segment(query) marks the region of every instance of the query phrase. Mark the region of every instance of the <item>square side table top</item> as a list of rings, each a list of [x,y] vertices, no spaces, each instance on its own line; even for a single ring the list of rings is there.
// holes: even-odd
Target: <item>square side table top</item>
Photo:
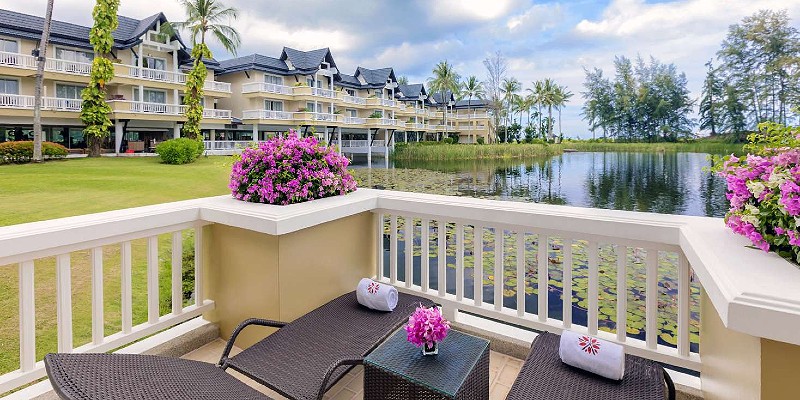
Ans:
[[[489,341],[451,329],[443,342],[439,343],[439,355],[423,356],[419,348],[407,341],[407,334],[403,327],[388,338],[365,358],[365,364],[389,371],[419,385],[448,396],[455,396],[484,353],[488,351]]]

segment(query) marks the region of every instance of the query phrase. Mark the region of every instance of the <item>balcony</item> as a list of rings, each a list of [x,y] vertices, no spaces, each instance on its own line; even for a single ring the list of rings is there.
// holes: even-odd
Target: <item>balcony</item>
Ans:
[[[800,270],[779,257],[748,248],[746,239],[729,232],[720,219],[592,209],[361,189],[352,194],[289,206],[268,206],[234,201],[228,195],[0,228],[0,267],[14,270],[19,306],[14,322],[19,328],[19,368],[0,376],[0,393],[20,388],[46,376],[37,339],[39,305],[49,293],[34,289],[38,274],[56,274],[55,302],[58,349],[63,352],[105,352],[139,342],[120,351],[142,352],[216,323],[220,337],[227,338],[238,322],[252,316],[290,321],[353,287],[360,277],[371,276],[402,291],[427,297],[438,303],[457,329],[478,332],[524,352],[537,331],[575,330],[619,343],[630,353],[699,374],[699,378],[670,370],[680,385],[702,389],[708,398],[762,398],[761,393],[796,393],[791,366],[800,362],[800,307]],[[109,328],[103,308],[120,298],[104,295],[104,265],[118,269],[122,284],[117,328]],[[14,394],[25,399],[49,390],[46,380]],[[73,313],[92,313],[90,326],[73,325]],[[85,273],[93,282],[84,293],[75,289],[86,282],[70,279]],[[194,273],[193,281],[181,280],[187,264]],[[134,303],[133,291],[146,294],[139,306]],[[241,342],[244,347],[263,337],[255,335]],[[184,298],[184,285],[191,283],[191,299]],[[630,313],[642,313],[642,320],[628,318]],[[165,267],[170,279],[158,280]],[[134,318],[135,306],[145,316]]]
[[[344,119],[344,123],[350,125],[365,125],[367,120],[366,118],[363,118],[346,116]]]
[[[404,125],[400,120],[388,118],[367,118],[367,125],[373,127],[377,126],[384,127],[399,127]]]
[[[249,83],[242,85],[242,94],[262,93],[266,93],[287,95],[291,95],[293,92],[292,87],[263,82],[257,82],[253,83]]]
[[[385,140],[342,140],[341,145],[342,148],[353,148],[376,147],[385,147]]]
[[[425,124],[423,123],[419,123],[409,122],[405,124],[406,129],[415,130],[425,130],[426,128]]]
[[[345,103],[359,105],[365,105],[367,104],[367,100],[366,98],[348,95],[344,95],[341,100]]]
[[[203,118],[229,120],[232,118],[232,114],[231,110],[213,109],[203,109]]]
[[[466,120],[487,119],[491,116],[486,112],[474,112],[476,113],[462,114],[451,114],[447,117],[458,120]]]
[[[278,111],[266,110],[248,110],[243,112],[243,119],[248,120],[258,119],[261,120],[292,120],[293,116],[291,112]]]
[[[42,104],[42,110],[51,111],[81,112],[82,99],[68,99],[45,97]],[[10,109],[33,110],[35,101],[34,96],[12,95],[0,94],[0,108]]]
[[[112,100],[108,102],[111,106],[113,112],[118,113],[125,113],[156,116],[167,116],[183,117],[186,110],[186,105],[179,105],[159,103],[154,103],[119,100]]]

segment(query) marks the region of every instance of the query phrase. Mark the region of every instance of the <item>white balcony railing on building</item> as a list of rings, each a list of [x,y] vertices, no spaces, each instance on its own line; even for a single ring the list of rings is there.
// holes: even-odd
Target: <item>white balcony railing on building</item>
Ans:
[[[33,109],[35,100],[33,96],[13,95],[4,94],[0,94],[0,108],[30,109]]]
[[[275,120],[291,120],[293,117],[291,112],[278,111],[266,110],[248,110],[243,112],[243,119],[251,120],[252,119]]]
[[[221,140],[219,141],[204,141],[205,150],[237,150],[244,149],[253,145],[258,141],[237,141]]]
[[[114,100],[109,103],[115,104],[120,103],[122,106],[116,108],[115,111],[122,112],[127,112],[145,114],[153,114],[172,115],[179,116],[184,115],[186,109],[186,105],[178,105],[158,103],[138,102],[134,101]]]
[[[320,97],[330,98],[334,98],[336,97],[336,93],[334,90],[322,88],[314,87],[312,89],[312,95]]]
[[[406,128],[410,129],[423,130],[425,129],[425,124],[421,123],[406,123]]]
[[[482,119],[490,118],[489,117],[488,113],[484,112],[474,112],[476,113],[471,113],[457,114],[453,117],[454,116],[448,116],[448,118],[453,118],[459,120]]]
[[[81,110],[82,100],[80,99],[71,99],[44,97],[42,104],[42,109],[49,111],[66,111],[77,112]],[[34,96],[15,95],[0,95],[0,108],[7,108],[33,110],[35,106],[35,100]]]
[[[231,110],[213,109],[204,109],[203,114],[204,118],[221,119],[232,119],[232,114]]]
[[[186,75],[182,73],[178,73],[170,71],[154,69],[128,65],[122,65],[127,71],[127,76],[140,79],[161,82],[185,84],[186,80]]]
[[[292,88],[288,86],[280,85],[264,82],[256,82],[252,83],[249,83],[242,85],[242,94],[255,93],[269,93],[284,94],[289,95],[293,93]]]
[[[44,108],[48,110],[61,111],[68,111],[77,112],[81,111],[82,105],[82,99],[75,99],[53,98],[44,98]]]
[[[342,148],[362,147],[366,147],[370,146],[370,142],[372,147],[385,147],[385,140],[342,140],[341,145]]]
[[[380,102],[382,106],[389,107],[395,107],[397,104],[398,103],[394,100],[388,99],[381,99],[381,101]]]
[[[333,122],[338,120],[338,116],[337,114],[327,113],[318,113],[314,112],[316,113],[309,113],[311,114],[313,119],[317,121],[320,121]],[[301,115],[304,113],[297,113],[295,119],[299,118],[303,119],[305,118]]]
[[[362,105],[366,104],[367,100],[366,98],[348,95],[344,95],[342,99],[346,103]]]
[[[81,75],[88,76],[91,71],[92,64],[90,63],[77,62],[73,61],[57,59],[47,59],[45,65],[47,71]]]
[[[362,125],[366,124],[366,118],[352,117],[349,116],[344,118],[345,125],[346,124],[358,125]]]
[[[16,53],[0,52],[0,66],[9,66],[30,69],[35,69],[37,66],[35,57],[28,55]]]
[[[220,92],[231,93],[231,84],[226,82],[220,82],[211,80],[207,80],[204,84],[204,89],[210,91],[215,91]]]

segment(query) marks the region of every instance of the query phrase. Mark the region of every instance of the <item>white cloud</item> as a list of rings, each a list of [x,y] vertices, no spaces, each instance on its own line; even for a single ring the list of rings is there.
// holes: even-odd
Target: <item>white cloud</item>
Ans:
[[[519,5],[519,1],[515,0],[435,0],[422,2],[429,11],[426,17],[432,23],[448,24],[455,23],[463,23],[466,21],[491,21],[505,16]]]
[[[543,31],[554,28],[562,21],[564,12],[563,7],[557,3],[555,4],[536,4],[527,9],[523,13],[511,16],[506,23],[506,27],[511,34],[528,33],[539,31]]]

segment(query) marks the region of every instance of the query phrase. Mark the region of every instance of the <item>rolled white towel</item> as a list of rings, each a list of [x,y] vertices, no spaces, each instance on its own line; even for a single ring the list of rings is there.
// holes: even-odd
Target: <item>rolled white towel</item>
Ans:
[[[363,305],[371,309],[383,311],[393,311],[397,304],[398,300],[398,293],[395,287],[385,284],[379,283],[367,278],[363,278],[359,283],[356,291],[358,302]]]
[[[561,333],[559,352],[560,357],[563,362],[574,367],[582,369],[612,380],[619,380],[623,379],[625,368],[625,353],[623,347],[617,344],[571,331],[566,330]]]

